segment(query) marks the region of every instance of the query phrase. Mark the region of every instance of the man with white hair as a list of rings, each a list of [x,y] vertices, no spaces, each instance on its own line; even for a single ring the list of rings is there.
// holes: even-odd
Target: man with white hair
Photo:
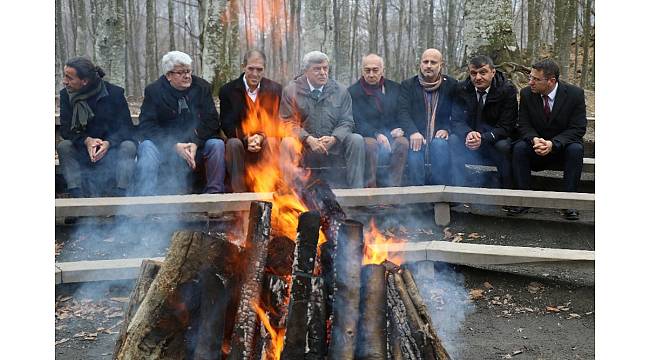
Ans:
[[[382,186],[400,186],[408,152],[409,142],[404,136],[403,130],[399,127],[397,114],[400,84],[384,77],[384,63],[382,58],[375,54],[369,54],[362,59],[362,77],[348,89],[352,99],[353,116],[357,131],[364,137],[366,158],[365,163],[366,183],[368,187],[377,187],[378,183]],[[377,177],[377,164],[390,164],[384,176]]]
[[[153,195],[158,193],[159,169],[164,168],[164,189],[173,193],[186,192],[190,189],[194,181],[192,174],[204,168],[206,181],[203,193],[220,193],[224,191],[225,166],[224,161],[225,146],[223,140],[216,137],[220,129],[219,117],[211,92],[211,86],[207,81],[192,74],[192,61],[189,55],[179,51],[171,51],[163,56],[161,66],[163,75],[145,88],[144,97],[139,118],[141,141],[138,151],[136,194],[141,195]]]
[[[280,116],[283,121],[289,122],[293,130],[293,137],[286,137],[282,140],[280,153],[283,164],[291,163],[297,165],[300,161],[298,150],[301,142],[303,146],[303,164],[309,166],[326,163],[330,166],[334,164],[332,155],[345,158],[347,186],[351,188],[363,188],[363,180],[365,160],[364,143],[362,136],[352,132],[354,126],[351,97],[346,88],[334,80],[329,79],[329,57],[320,51],[312,51],[303,56],[303,74],[290,82],[283,91],[280,107]]]

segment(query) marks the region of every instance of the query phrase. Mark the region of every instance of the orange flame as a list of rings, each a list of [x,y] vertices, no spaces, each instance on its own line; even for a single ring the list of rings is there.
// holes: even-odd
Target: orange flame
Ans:
[[[280,359],[281,354],[284,346],[284,336],[287,329],[281,328],[276,331],[271,325],[268,317],[264,310],[256,302],[252,302],[253,307],[264,326],[267,331],[271,336],[270,347],[269,349],[265,349],[264,358],[266,360],[275,360]]]
[[[310,174],[299,168],[298,159],[280,164],[280,140],[285,137],[291,137],[293,133],[289,122],[281,121],[275,110],[279,107],[277,100],[272,101],[262,96],[258,96],[257,101],[253,102],[250,98],[245,96],[249,110],[248,115],[242,123],[242,129],[245,135],[263,134],[267,142],[261,153],[261,160],[246,165],[246,182],[249,189],[254,192],[273,192],[272,225],[273,231],[280,235],[286,236],[295,241],[299,215],[308,210],[294,189],[284,181],[283,173],[300,175],[303,180]],[[299,155],[302,151],[302,144],[298,141],[287,142],[294,147],[293,151]],[[325,243],[325,234],[321,231],[319,237],[319,244]]]
[[[362,264],[364,265],[371,264],[381,264],[384,260],[388,260],[398,265],[402,264],[403,260],[400,253],[407,240],[391,237],[386,237],[376,227],[374,218],[371,218],[369,230],[364,230],[364,256]]]

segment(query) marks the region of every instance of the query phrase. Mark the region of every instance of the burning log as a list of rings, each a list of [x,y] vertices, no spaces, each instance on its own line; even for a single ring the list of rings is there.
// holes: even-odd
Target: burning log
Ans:
[[[122,326],[115,345],[113,353],[115,358],[120,351],[124,343],[126,336],[128,325],[138,309],[160,269],[162,262],[151,260],[144,260],[141,265],[139,275],[129,298],[129,302],[124,312],[125,314]]]
[[[296,245],[293,240],[285,236],[277,236],[270,241],[268,247],[268,253],[266,261],[265,272],[280,276],[290,276],[294,259],[294,249]]]
[[[191,321],[204,315],[183,296],[188,292],[193,293],[196,281],[202,272],[208,269],[213,273],[219,274],[225,279],[236,279],[236,275],[240,272],[233,261],[240,255],[240,249],[221,238],[214,238],[199,232],[181,231],[174,234],[165,260],[130,321],[123,324],[126,331],[122,345],[115,354],[115,359],[141,359],[146,358],[169,359],[186,359],[187,355],[185,333]],[[147,269],[139,281],[143,286],[131,300],[130,308],[135,307],[152,271]]]
[[[246,242],[248,263],[244,273],[246,277],[242,285],[234,331],[231,338],[231,351],[228,355],[228,359],[252,359],[255,343],[255,338],[258,334],[259,325],[258,316],[254,306],[259,305],[261,286],[264,273],[265,261],[267,257],[267,250],[271,228],[271,217],[272,203],[256,201],[251,203],[248,232]]]
[[[333,292],[331,340],[328,352],[328,358],[335,359],[354,359],[357,336],[357,323],[359,311],[360,293],[360,280],[363,246],[363,225],[357,221],[346,220],[340,225],[338,236],[334,245],[333,260],[334,285]]]
[[[287,324],[287,331],[285,335],[285,343],[281,358],[283,360],[304,358],[306,351],[307,340],[305,336],[308,332],[308,306],[312,291],[312,276],[316,258],[320,224],[320,213],[313,211],[309,211],[300,215],[299,219],[291,283],[291,291]]]
[[[327,318],[325,292],[324,294],[325,284],[323,277],[313,277],[311,280],[311,292],[307,312],[308,331],[307,334],[307,354],[305,354],[305,360],[321,360],[325,358],[327,349],[327,328],[326,324]]]
[[[386,283],[385,274],[386,270],[383,265],[370,264],[364,265],[361,271],[361,290],[362,298],[360,306],[359,327],[359,336],[357,340],[355,359],[366,360],[383,360],[387,358],[386,310]]]

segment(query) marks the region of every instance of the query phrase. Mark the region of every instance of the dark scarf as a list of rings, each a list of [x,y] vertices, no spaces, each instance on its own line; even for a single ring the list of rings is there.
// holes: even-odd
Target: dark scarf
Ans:
[[[439,73],[437,79],[433,82],[429,83],[424,80],[421,71],[418,75],[418,80],[424,91],[424,98],[427,114],[427,120],[428,118],[426,133],[426,139],[430,142],[433,138],[435,134],[435,119],[438,101],[438,90],[442,83],[443,76]]]
[[[161,93],[161,99],[164,106],[177,114],[177,119],[184,122],[187,121],[192,121],[195,115],[192,112],[189,106],[191,88],[181,91],[174,88],[166,78],[165,75],[161,76],[163,90]]]
[[[383,113],[383,108],[382,101],[384,97],[384,77],[382,76],[378,83],[379,84],[374,85],[368,84],[362,76],[360,80],[360,84],[363,90],[366,95],[374,97],[377,108],[380,113]]]
[[[94,118],[94,113],[87,102],[87,100],[98,94],[103,94],[99,96],[101,97],[106,93],[107,93],[105,84],[102,79],[98,79],[98,81],[89,84],[78,91],[74,92],[67,91],[73,111],[72,114],[71,125],[70,129],[78,133],[84,131],[88,123],[88,121]]]

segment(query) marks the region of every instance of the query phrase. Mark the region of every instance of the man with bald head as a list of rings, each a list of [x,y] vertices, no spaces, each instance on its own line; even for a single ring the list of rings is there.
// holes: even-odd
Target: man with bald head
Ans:
[[[384,77],[384,66],[383,59],[375,54],[369,54],[362,59],[362,77],[348,89],[352,99],[352,108],[356,131],[364,137],[366,158],[365,163],[365,179],[367,187],[377,187],[378,182],[384,186],[400,186],[409,144],[397,122],[397,108],[399,96],[399,84]],[[376,175],[378,163],[389,165],[387,176],[383,176],[378,179]]]
[[[408,169],[409,177],[411,185],[450,184],[450,174],[449,170],[450,156],[447,140],[449,136],[450,121],[453,99],[457,84],[457,80],[450,76],[442,74],[444,64],[441,53],[436,49],[427,49],[422,54],[419,66],[419,73],[415,76],[405,80],[401,83],[398,107],[399,124],[409,142]],[[431,163],[430,171],[426,171],[426,163]]]

